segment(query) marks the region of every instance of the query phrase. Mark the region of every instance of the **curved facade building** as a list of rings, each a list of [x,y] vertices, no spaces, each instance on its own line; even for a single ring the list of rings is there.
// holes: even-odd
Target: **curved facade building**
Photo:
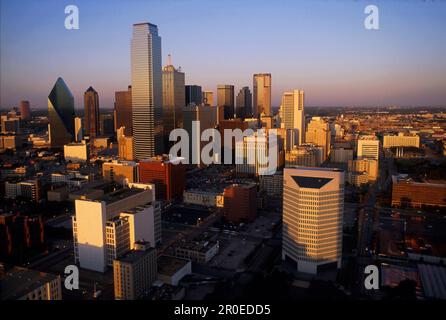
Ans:
[[[51,147],[61,147],[73,141],[74,137],[74,119],[75,115],[74,106],[74,98],[69,89],[62,78],[59,77],[56,82],[48,97],[48,109],[49,126],[48,128]]]

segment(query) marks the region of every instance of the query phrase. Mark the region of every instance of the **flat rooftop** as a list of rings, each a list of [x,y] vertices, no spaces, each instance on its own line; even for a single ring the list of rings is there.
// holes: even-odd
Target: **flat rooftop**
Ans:
[[[155,249],[153,248],[149,248],[146,250],[132,250],[123,256],[117,259],[119,261],[125,263],[132,263],[137,261],[146,255],[151,254],[155,252]]]
[[[191,261],[169,256],[160,256],[158,259],[158,273],[164,275],[172,276],[173,275],[179,270],[181,269]]]
[[[5,275],[0,278],[0,300],[14,300],[18,299],[22,297],[28,293],[57,278],[58,276],[50,274],[28,269],[19,267],[13,267],[12,269],[6,270]]]
[[[145,191],[147,190],[136,188],[125,188],[106,194],[97,200],[107,202],[105,203],[110,204],[121,200],[140,193]]]

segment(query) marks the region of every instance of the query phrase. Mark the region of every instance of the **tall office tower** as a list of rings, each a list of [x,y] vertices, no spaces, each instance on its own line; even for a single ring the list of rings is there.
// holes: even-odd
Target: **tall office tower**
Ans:
[[[135,243],[135,249],[131,251],[122,257],[113,261],[114,286],[115,300],[133,300],[143,298],[144,294],[149,290],[153,283],[157,278],[157,257],[156,250],[150,247],[149,243],[142,241]]]
[[[185,102],[186,106],[188,106],[192,104],[197,105],[201,105],[202,103],[202,90],[201,86],[195,85],[186,85],[185,88]]]
[[[162,112],[162,78],[161,55],[161,39],[158,35],[158,29],[156,25],[148,23],[133,24],[133,33],[131,42],[132,88],[132,100],[133,144],[134,159],[142,159],[163,153],[163,137]]]
[[[20,100],[19,106],[21,117],[22,120],[27,121],[31,119],[30,105],[29,101],[23,100],[21,102]]]
[[[88,136],[92,139],[99,135],[100,131],[99,118],[99,99],[98,94],[91,86],[84,92],[84,119],[85,131]]]
[[[253,79],[253,117],[257,117],[263,113],[267,116],[271,116],[271,74],[254,74]]]
[[[83,139],[83,131],[82,118],[78,117],[75,117],[74,122],[75,120],[75,142],[81,142]]]
[[[290,92],[284,92],[282,97],[281,112],[281,127],[286,129],[293,130],[297,130],[297,141],[295,141],[295,145],[302,145],[305,141],[305,125],[304,102],[304,90],[295,90]]]
[[[74,99],[69,89],[62,78],[59,77],[56,82],[48,97],[49,138],[51,147],[61,147],[73,141],[74,137],[74,119],[75,115],[74,108]]]
[[[211,91],[203,91],[202,94],[203,100],[203,104],[207,105],[208,106],[212,106],[214,105],[213,92]]]
[[[125,133],[124,131],[125,136],[132,136],[132,127],[133,129],[132,120],[132,87],[128,86],[128,91],[119,91],[115,92],[114,116],[115,120],[114,125],[115,123],[115,132],[121,127],[125,127]]]
[[[112,113],[109,113],[105,114],[100,114],[99,117],[99,131],[101,135],[114,135],[115,131],[114,130],[114,114]]]
[[[311,121],[308,124],[306,130],[306,137],[305,142],[310,143],[323,147],[324,150],[322,162],[326,160],[330,152],[331,134],[329,123],[320,117],[312,117]]]
[[[360,158],[369,158],[377,160],[379,160],[380,146],[381,145],[379,140],[376,136],[372,135],[365,135],[359,137],[357,143],[357,157]]]
[[[109,266],[113,266],[113,260],[118,258],[135,248],[135,242],[143,240],[149,241],[153,247],[161,242],[161,211],[160,204],[155,201],[155,194],[154,185],[130,183],[128,188],[119,189],[113,192],[104,195],[98,199],[81,198],[75,201],[75,216],[73,216],[73,233],[75,262],[80,264],[81,268],[102,272]]]
[[[208,129],[215,128],[217,121],[217,112],[218,108],[202,106],[188,106],[183,109],[183,127],[188,133],[190,141],[189,156],[187,160],[189,164],[194,164],[201,165],[201,148],[208,143],[201,141],[200,137],[204,130]],[[199,130],[195,127],[197,130],[197,134],[194,134],[194,126],[198,126],[199,124]],[[194,150],[193,145],[200,146]],[[186,157],[183,155],[177,155],[179,156]],[[176,154],[171,156],[177,156]]]
[[[237,118],[243,119],[248,117],[248,118],[252,116],[252,95],[250,91],[249,87],[243,87],[239,92],[236,99],[236,114]]]
[[[217,106],[223,107],[224,111],[224,118],[226,119],[230,119],[234,117],[234,86],[232,85],[218,85],[217,88]]]
[[[290,259],[296,263],[298,272],[315,274],[332,266],[340,269],[342,260],[342,233],[344,202],[344,172],[338,169],[324,168],[297,167],[284,169],[283,208],[283,235],[282,260]]]
[[[143,183],[151,183],[155,184],[156,196],[156,200],[168,200],[181,199],[185,188],[186,178],[186,172],[185,165],[179,162],[179,159],[170,159],[161,156],[156,158],[146,159],[139,162],[139,181]]]
[[[172,130],[176,128],[182,128],[182,124],[183,120],[182,115],[182,110],[185,105],[185,74],[179,70],[175,69],[173,65],[168,65],[163,68],[163,72],[162,76],[163,80],[163,114],[164,136],[164,144],[168,151],[173,142],[169,142],[169,135]]]

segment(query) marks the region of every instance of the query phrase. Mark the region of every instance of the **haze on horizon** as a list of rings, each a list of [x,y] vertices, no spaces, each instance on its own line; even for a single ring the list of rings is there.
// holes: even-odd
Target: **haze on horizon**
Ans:
[[[446,1],[372,1],[380,9],[380,30],[365,30],[363,23],[365,18],[364,9],[371,2],[365,1],[235,1],[175,0],[127,1],[75,0],[68,3],[55,0],[40,0],[12,1],[0,0],[0,108],[7,109],[17,105],[21,99],[30,100],[32,108],[46,108],[48,95],[58,76],[63,78],[74,95],[77,109],[83,108],[83,92],[91,85],[98,91],[101,109],[113,108],[114,91],[125,90],[130,83],[130,41],[133,23],[148,21],[157,25],[162,39],[163,66],[167,61],[167,54],[172,54],[173,64],[186,73],[186,84],[197,84],[216,93],[217,84],[234,84],[236,92],[243,86],[252,87],[253,73],[272,73],[273,106],[279,106],[282,92],[294,89],[306,90],[306,106],[370,106],[379,105],[424,106],[446,106]],[[64,9],[69,3],[79,7],[80,30],[66,30]]]

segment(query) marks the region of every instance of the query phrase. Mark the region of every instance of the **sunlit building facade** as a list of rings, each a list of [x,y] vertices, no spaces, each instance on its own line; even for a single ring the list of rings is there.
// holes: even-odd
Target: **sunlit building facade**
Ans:
[[[253,79],[253,117],[257,117],[259,115],[263,113],[267,116],[271,116],[271,74],[267,73],[263,73],[261,74],[254,74]]]

